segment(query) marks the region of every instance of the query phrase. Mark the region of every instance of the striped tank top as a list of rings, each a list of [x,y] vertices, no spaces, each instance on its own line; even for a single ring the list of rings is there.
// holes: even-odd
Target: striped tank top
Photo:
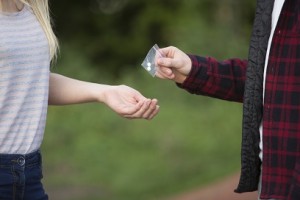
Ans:
[[[20,12],[14,13],[0,13],[0,154],[25,154],[30,153],[39,149],[42,142],[45,128],[48,102],[49,79],[50,69],[50,58],[48,41],[44,32],[37,19],[30,8],[26,6]]]

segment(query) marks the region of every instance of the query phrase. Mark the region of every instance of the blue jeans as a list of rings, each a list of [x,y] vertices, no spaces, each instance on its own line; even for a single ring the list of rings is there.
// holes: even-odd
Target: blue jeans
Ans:
[[[0,154],[0,200],[47,200],[48,196],[45,192],[43,186],[41,182],[42,176],[42,160],[40,150],[32,153],[24,155],[12,154]]]

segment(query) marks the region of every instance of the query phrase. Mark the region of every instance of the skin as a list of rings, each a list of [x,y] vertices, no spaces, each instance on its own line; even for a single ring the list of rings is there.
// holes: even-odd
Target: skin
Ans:
[[[157,99],[149,99],[145,97],[138,91],[130,87],[123,85],[116,85],[116,86],[101,84],[87,82],[74,79],[54,73],[50,73],[49,100],[49,105],[64,105],[85,103],[96,102],[105,104],[116,113],[122,117],[130,119],[145,119],[150,120],[159,113],[159,108]],[[19,0],[0,0],[2,8],[2,12],[19,12],[24,6]]]
[[[156,76],[162,79],[165,79],[172,80],[178,83],[183,83],[191,71],[192,65],[191,59],[188,57],[189,56],[177,48],[172,46],[170,46],[165,48],[161,48],[160,51],[164,57],[158,58],[156,62],[157,62],[158,67],[157,71]]]
[[[0,1],[2,6],[2,11],[9,12],[17,12],[21,10],[22,10],[23,6],[24,7],[23,3],[19,2],[21,1],[13,0],[2,0]]]
[[[49,102],[49,105],[65,105],[82,103],[93,102],[98,102],[106,104],[109,107],[115,112],[121,116],[130,119],[141,118],[150,120],[157,114],[159,110],[158,101],[155,99],[147,99],[137,91],[134,89],[124,85],[115,86],[86,82],[74,79],[69,78],[58,74],[52,73],[50,75]]]

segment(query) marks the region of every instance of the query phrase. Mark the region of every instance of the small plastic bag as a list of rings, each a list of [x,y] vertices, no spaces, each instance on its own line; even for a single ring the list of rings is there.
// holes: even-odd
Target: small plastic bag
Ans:
[[[163,56],[159,50],[159,48],[157,44],[155,44],[149,51],[141,65],[148,73],[154,77],[155,77],[156,71],[156,66],[157,68],[156,62],[157,58],[163,57]]]

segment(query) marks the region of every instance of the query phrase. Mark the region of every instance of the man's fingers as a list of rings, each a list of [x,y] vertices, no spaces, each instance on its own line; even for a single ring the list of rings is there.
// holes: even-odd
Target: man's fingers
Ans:
[[[160,50],[159,50],[163,56],[168,57],[173,54],[174,50],[173,51],[174,47],[173,46],[169,46],[169,47],[160,48]]]
[[[169,67],[167,68],[174,67],[173,60],[173,58],[170,58],[162,57],[157,59],[157,64],[160,66]]]
[[[170,68],[164,67],[159,67],[158,66],[157,71],[155,75],[160,78],[167,79],[172,79],[174,78],[174,74],[172,70]]]

